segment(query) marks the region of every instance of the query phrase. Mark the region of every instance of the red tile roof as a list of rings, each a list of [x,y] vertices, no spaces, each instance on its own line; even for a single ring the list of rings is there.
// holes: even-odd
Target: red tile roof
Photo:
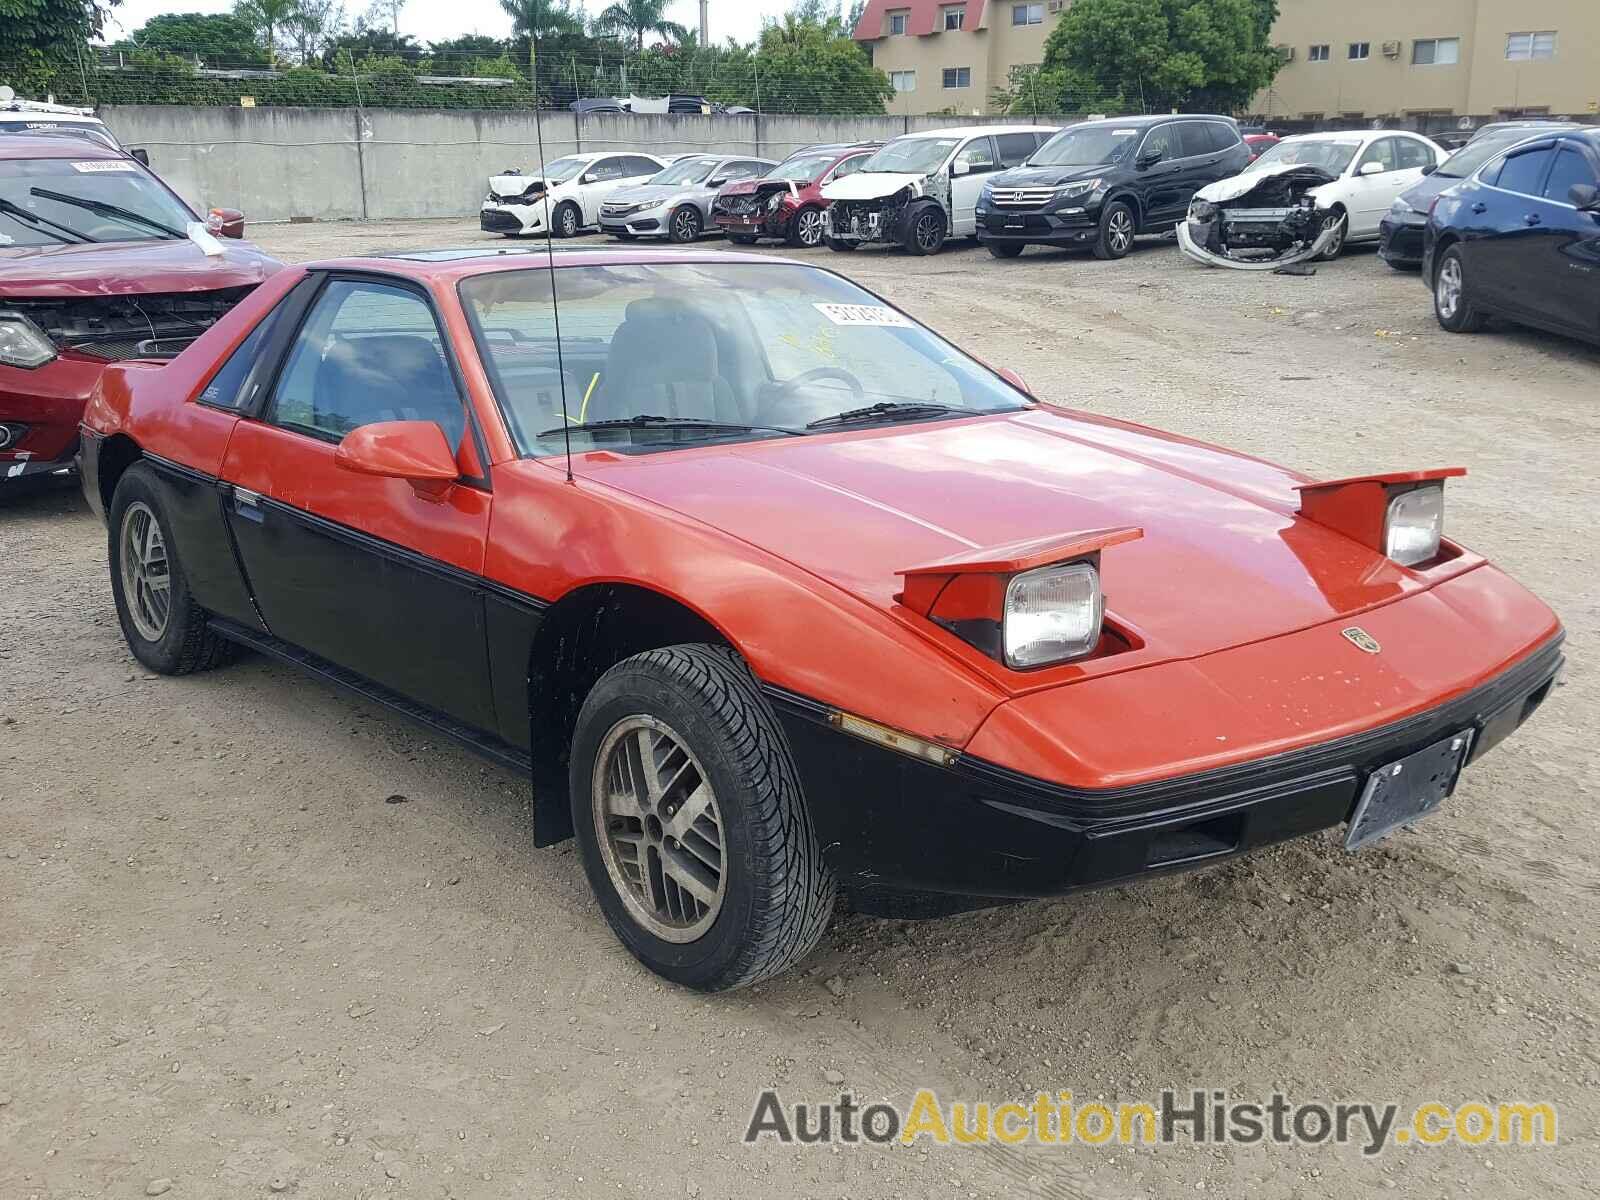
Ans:
[[[956,0],[869,0],[854,33],[855,40],[874,40],[886,35],[887,13],[905,10],[908,14],[907,33],[913,36],[924,36],[942,32],[941,11],[947,7],[953,7]],[[966,16],[963,30],[975,30],[983,27],[985,0],[965,0]]]

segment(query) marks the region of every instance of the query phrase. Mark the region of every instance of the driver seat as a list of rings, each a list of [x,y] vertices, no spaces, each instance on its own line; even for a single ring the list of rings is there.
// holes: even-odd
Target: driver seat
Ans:
[[[632,301],[625,310],[624,320],[613,335],[600,389],[589,407],[590,421],[621,419],[645,413],[674,417],[740,423],[746,421],[727,382],[720,374],[715,330],[707,317],[683,301],[654,297]]]

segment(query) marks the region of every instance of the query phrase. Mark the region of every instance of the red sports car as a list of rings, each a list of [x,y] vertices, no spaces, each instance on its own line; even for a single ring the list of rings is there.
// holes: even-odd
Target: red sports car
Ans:
[[[538,845],[574,836],[600,906],[626,947],[664,977],[707,991],[749,984],[796,962],[821,934],[840,888],[865,912],[1043,896],[1194,865],[1343,823],[1352,849],[1442,803],[1463,768],[1516,728],[1545,699],[1562,664],[1562,625],[1543,603],[1478,555],[1441,536],[1446,468],[1317,483],[1268,463],[1180,437],[1038,402],[1021,387],[838,274],[789,261],[692,251],[505,251],[495,248],[352,259],[284,269],[169,364],[122,363],[107,370],[85,417],[82,487],[108,519],[111,588],[128,645],[153,670],[175,675],[215,666],[245,645],[384,702],[530,775]]]
[[[868,143],[812,147],[790,157],[760,179],[737,181],[722,188],[712,204],[712,222],[737,244],[754,244],[762,237],[782,239],[794,246],[814,248],[823,242],[823,215],[828,203],[821,196],[822,185],[857,171],[880,143]]]
[[[0,488],[25,476],[64,471],[71,465],[85,402],[107,363],[132,358],[171,358],[281,265],[246,244],[230,240],[242,236],[243,218],[231,211],[213,213],[210,231],[191,236],[190,227],[201,220],[148,168],[123,151],[94,139],[55,134],[0,134]]]

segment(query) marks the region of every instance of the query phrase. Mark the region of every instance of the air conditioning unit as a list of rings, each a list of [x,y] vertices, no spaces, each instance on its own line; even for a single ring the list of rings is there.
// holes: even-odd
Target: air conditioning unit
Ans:
[[[1401,51],[1402,43],[1398,40],[1382,42],[1382,52],[1386,58],[1395,58],[1399,57]]]
[[[1296,56],[1296,47],[1292,45],[1279,45],[1274,48],[1281,62],[1291,62],[1295,60]]]
[[[1066,6],[1066,0],[1049,0],[1048,5],[1048,12],[1054,14],[1063,12]]]

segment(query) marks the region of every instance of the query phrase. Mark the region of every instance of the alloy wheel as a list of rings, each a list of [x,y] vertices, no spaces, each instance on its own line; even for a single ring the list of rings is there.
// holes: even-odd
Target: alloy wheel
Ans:
[[[578,224],[576,213],[570,207],[563,210],[562,215],[562,225],[561,232],[564,237],[573,237],[578,231]]]
[[[1108,242],[1114,253],[1123,254],[1130,249],[1133,241],[1134,233],[1131,215],[1124,209],[1119,209],[1111,214],[1108,225]]]
[[[918,245],[922,250],[931,252],[938,245],[940,226],[940,219],[934,212],[927,212],[918,218],[915,231],[915,235]]]
[[[1461,266],[1458,258],[1448,257],[1440,266],[1435,289],[1438,308],[1440,316],[1447,320],[1455,318],[1461,304],[1463,285]]]
[[[673,218],[673,234],[676,241],[685,242],[693,240],[698,235],[698,223],[692,211],[688,209],[682,209]]]
[[[170,566],[160,526],[152,510],[142,501],[133,501],[124,512],[120,534],[120,563],[124,595],[129,615],[139,635],[149,642],[159,642],[166,630],[171,611],[171,587]]]
[[[591,795],[597,841],[609,878],[631,916],[652,935],[670,943],[689,943],[703,936],[715,921],[727,890],[724,869],[726,846],[721,813],[709,777],[677,731],[653,716],[638,714],[618,722],[606,735],[596,756]]]
[[[1341,215],[1336,216],[1325,222],[1324,229],[1333,228],[1335,232],[1334,236],[1324,251],[1325,256],[1330,259],[1336,257],[1342,250],[1347,230],[1347,218]]]
[[[822,211],[811,209],[800,212],[798,219],[797,236],[801,245],[805,247],[814,247],[822,243],[824,232],[824,219]]]

